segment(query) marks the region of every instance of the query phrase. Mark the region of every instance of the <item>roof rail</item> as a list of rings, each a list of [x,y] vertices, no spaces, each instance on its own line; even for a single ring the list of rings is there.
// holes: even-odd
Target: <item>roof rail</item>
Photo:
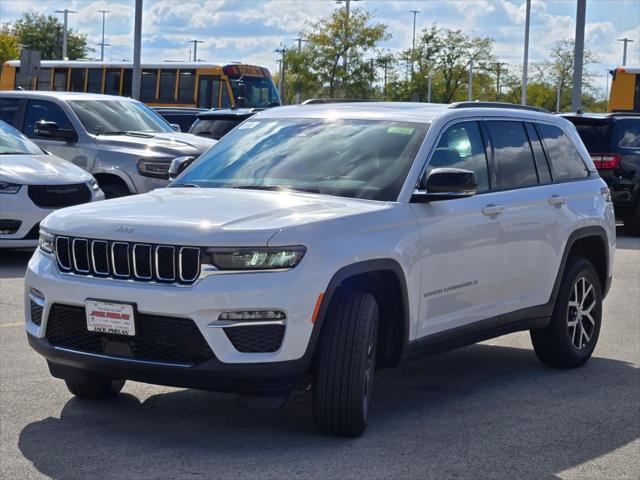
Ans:
[[[516,104],[501,102],[472,101],[463,101],[461,102],[456,102],[449,105],[448,108],[452,109],[465,108],[495,108],[516,109],[540,112],[545,113],[551,113],[550,111],[544,108],[525,105]]]
[[[342,98],[312,98],[302,102],[301,105],[319,104],[338,103],[345,103],[366,102],[374,102],[377,100],[366,99]]]
[[[612,116],[640,116],[640,111],[631,111],[627,110],[623,111],[613,110],[615,111],[608,113]]]

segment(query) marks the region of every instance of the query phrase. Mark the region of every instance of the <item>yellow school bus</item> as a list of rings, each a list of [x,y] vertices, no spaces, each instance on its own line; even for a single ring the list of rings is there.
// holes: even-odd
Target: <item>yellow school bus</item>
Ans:
[[[280,98],[267,68],[251,65],[165,62],[157,64],[141,64],[141,101],[151,106],[195,107],[206,108],[255,107],[267,107],[280,105]],[[3,64],[0,80],[0,90],[11,90],[18,89],[98,93],[125,96],[131,96],[132,72],[132,63],[122,62],[62,61],[42,61],[36,77],[29,79],[20,74],[20,61],[8,61]]]
[[[608,112],[640,112],[640,68],[620,67],[610,71],[612,78],[611,88],[609,97],[608,108]]]

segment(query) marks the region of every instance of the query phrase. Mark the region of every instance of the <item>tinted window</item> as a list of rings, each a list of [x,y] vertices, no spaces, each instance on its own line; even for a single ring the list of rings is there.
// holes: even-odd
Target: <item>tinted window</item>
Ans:
[[[0,119],[8,124],[13,125],[14,120],[18,110],[20,99],[5,98],[1,98],[0,101]]]
[[[54,103],[49,101],[35,100],[30,100],[28,103],[25,118],[24,128],[23,133],[29,137],[34,138],[38,137],[34,132],[34,128],[37,122],[42,120],[56,123],[59,129],[73,129],[72,125],[67,116],[61,108],[61,107]]]
[[[479,127],[477,122],[465,122],[453,125],[444,132],[429,162],[427,173],[436,168],[456,168],[469,170],[475,172],[478,185],[477,192],[489,191],[489,181],[486,154]]]
[[[51,72],[52,74],[50,67],[45,69],[39,69],[37,76],[37,90],[42,90],[47,91],[51,90]]]
[[[71,70],[71,76],[70,91],[75,92],[84,92],[85,86],[85,68],[75,68]]]
[[[239,124],[240,120],[206,120],[197,120],[189,131],[189,133],[210,138],[217,140],[221,138],[232,129]]]
[[[609,123],[603,122],[594,123],[574,124],[585,146],[590,153],[605,153],[609,151],[610,139],[610,134],[611,128]]]
[[[226,82],[221,83],[222,90],[221,95],[221,108],[230,108],[231,106],[230,98],[229,97],[228,90]]]
[[[122,96],[127,97],[131,97],[132,91],[132,69],[128,68],[123,70],[125,71],[124,72],[122,88]]]
[[[624,124],[620,129],[620,134],[618,142],[619,147],[624,148],[631,148],[636,149],[640,148],[640,123],[636,123],[634,124]]]
[[[145,101],[155,100],[156,98],[157,74],[157,70],[142,70],[141,79],[141,93],[140,100]]]
[[[107,69],[105,76],[105,84],[104,93],[110,95],[120,95],[120,81],[121,73],[120,69]]]
[[[160,84],[159,99],[162,100],[173,101],[175,92],[176,78],[177,70],[161,70],[160,75]]]
[[[87,92],[92,93],[102,93],[102,69],[98,68],[89,68],[88,71],[88,79]]]
[[[493,151],[497,175],[498,188],[505,189],[532,186],[538,183],[533,155],[523,123],[510,121],[488,121],[486,124]]]
[[[541,184],[551,183],[552,179],[549,166],[540,140],[536,130],[531,123],[527,123],[526,128],[534,155],[539,181]]]
[[[67,91],[67,83],[68,69],[60,69],[56,68],[54,71],[54,91]]]
[[[538,130],[542,138],[547,155],[551,163],[553,174],[555,180],[562,180],[583,178],[587,177],[589,173],[578,151],[570,139],[557,127],[545,124],[537,124]]]
[[[164,119],[142,103],[118,99],[111,100],[79,100],[70,101],[69,104],[89,133],[100,135],[125,135],[129,132],[172,132],[171,128]]]
[[[194,97],[195,87],[195,70],[180,70],[179,81],[178,100],[183,101],[192,102]]]

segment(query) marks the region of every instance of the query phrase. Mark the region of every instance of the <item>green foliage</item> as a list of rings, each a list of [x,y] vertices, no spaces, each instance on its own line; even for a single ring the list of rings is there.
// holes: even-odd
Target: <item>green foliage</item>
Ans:
[[[0,68],[6,61],[19,58],[19,43],[17,37],[8,32],[3,29],[0,33]]]
[[[33,12],[26,12],[10,26],[11,33],[18,38],[20,44],[25,45],[34,50],[40,50],[42,60],[57,60],[62,59],[63,24],[59,19],[52,15],[47,16]],[[68,59],[73,60],[85,58],[92,49],[88,48],[86,35],[77,33],[73,29],[68,29],[67,42]]]

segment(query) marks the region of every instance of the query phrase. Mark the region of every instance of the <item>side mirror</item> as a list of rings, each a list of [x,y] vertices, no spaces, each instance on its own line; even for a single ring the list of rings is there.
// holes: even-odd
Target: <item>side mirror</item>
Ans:
[[[178,132],[182,132],[180,125],[175,123],[170,123],[170,125],[174,131]]]
[[[177,177],[181,173],[190,165],[192,164],[196,157],[190,156],[182,156],[176,158],[171,162],[168,173],[169,173],[169,180],[171,181]]]
[[[71,129],[60,129],[56,122],[42,120],[37,122],[34,128],[34,133],[40,137],[52,139],[56,140],[73,141],[77,139],[77,135],[75,131]]]
[[[474,195],[477,190],[477,180],[474,172],[467,170],[452,168],[436,168],[423,178],[420,183],[424,186],[424,190],[418,189],[414,190],[412,197],[412,201],[418,203],[424,203],[434,201],[455,199],[468,197]]]

